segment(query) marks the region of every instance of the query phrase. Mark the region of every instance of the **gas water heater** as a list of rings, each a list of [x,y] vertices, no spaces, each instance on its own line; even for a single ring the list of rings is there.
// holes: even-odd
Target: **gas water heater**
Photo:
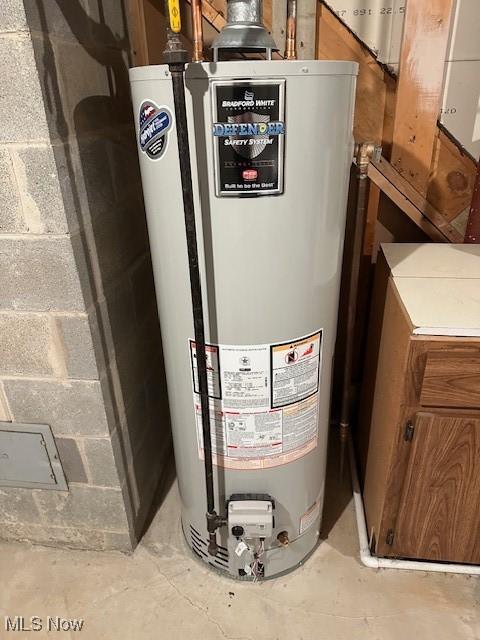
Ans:
[[[189,547],[205,563],[233,577],[250,580],[273,577],[301,564],[318,543],[324,493],[332,367],[337,319],[349,171],[353,154],[352,125],[357,64],[333,61],[240,60],[218,61],[221,50],[266,49],[268,59],[276,46],[261,24],[261,2],[230,1],[227,25],[214,45],[214,62],[187,64],[180,89],[185,95],[187,128],[182,121],[172,81],[172,65],[148,66],[130,70],[139,153],[163,343],[177,472],[182,506],[182,528]],[[191,166],[193,227],[184,221]],[[189,165],[181,164],[181,136],[189,135]],[[198,270],[201,295],[191,280],[193,268]],[[203,321],[204,335],[197,330]]]

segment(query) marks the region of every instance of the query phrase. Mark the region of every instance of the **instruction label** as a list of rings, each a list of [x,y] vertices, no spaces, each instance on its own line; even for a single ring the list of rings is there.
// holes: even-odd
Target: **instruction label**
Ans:
[[[318,435],[319,385],[323,331],[319,330],[312,335],[285,343],[260,345],[206,345],[210,406],[211,433],[214,464],[228,468],[243,469],[257,469],[283,465],[301,457],[316,447]],[[199,455],[203,459],[203,438],[195,342],[190,340],[190,356],[192,364],[192,379],[199,451]]]
[[[270,378],[268,350],[264,344],[260,346],[221,346],[221,353],[223,390],[223,404],[228,410],[249,411],[270,410]]]
[[[310,396],[318,391],[320,363],[321,339],[321,331],[303,339],[278,345],[272,347],[272,407],[280,407],[292,404]]]

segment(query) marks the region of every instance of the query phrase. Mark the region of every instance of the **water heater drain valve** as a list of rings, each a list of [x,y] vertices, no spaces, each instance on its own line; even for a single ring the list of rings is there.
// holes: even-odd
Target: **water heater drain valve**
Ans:
[[[271,537],[273,532],[273,505],[272,500],[255,500],[250,499],[242,500],[233,500],[231,499],[228,504],[228,527],[231,535],[238,539],[263,539]]]

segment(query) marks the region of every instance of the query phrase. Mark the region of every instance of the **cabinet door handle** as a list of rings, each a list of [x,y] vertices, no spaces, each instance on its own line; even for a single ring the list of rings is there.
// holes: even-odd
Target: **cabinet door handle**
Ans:
[[[414,424],[410,421],[408,421],[405,426],[404,435],[404,440],[410,443],[413,439],[415,429]]]

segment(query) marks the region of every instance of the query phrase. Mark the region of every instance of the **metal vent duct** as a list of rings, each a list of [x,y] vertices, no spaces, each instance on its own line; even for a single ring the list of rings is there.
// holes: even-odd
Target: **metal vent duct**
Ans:
[[[272,51],[279,50],[272,37],[266,30],[263,23],[263,0],[228,0],[227,9],[227,23],[213,43],[214,59],[218,61],[218,53],[220,49],[234,49],[238,51],[251,51],[266,50],[267,58],[271,58]]]

